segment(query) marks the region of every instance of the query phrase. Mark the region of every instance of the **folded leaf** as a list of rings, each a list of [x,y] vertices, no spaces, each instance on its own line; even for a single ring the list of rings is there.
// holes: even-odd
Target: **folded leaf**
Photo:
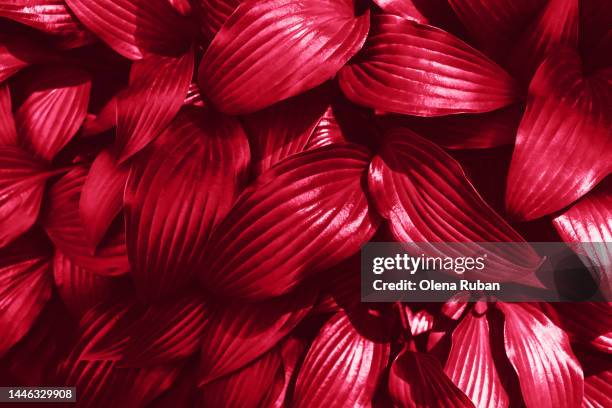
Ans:
[[[505,315],[504,334],[504,340],[506,352],[518,376],[523,397],[527,407],[576,407],[581,405],[583,394],[583,371],[572,351],[567,335],[544,315],[535,305],[527,304],[496,303]]]
[[[509,403],[508,396],[501,383],[492,354],[489,335],[489,325],[486,315],[480,315],[474,310],[463,318],[452,334],[452,347],[444,370],[451,380],[471,399],[475,406],[496,408],[508,407]]]
[[[62,37],[65,44],[71,47],[81,46],[92,42],[93,36],[80,24],[67,7],[63,0],[2,0],[0,3],[0,17],[5,17],[52,35],[56,35]]]
[[[191,47],[186,53],[178,57],[170,56],[151,55],[142,60],[133,63],[130,72],[130,79],[128,87],[120,93],[117,102],[117,130],[116,143],[120,161],[124,161],[139,151],[157,137],[172,120],[182,105],[190,85],[193,74],[194,64],[194,51]]]
[[[79,69],[66,66],[57,67],[47,66],[29,72],[29,81],[25,92],[28,96],[15,113],[15,119],[21,143],[38,156],[50,161],[69,142],[79,129],[87,113],[91,83],[91,79],[88,73]]]
[[[282,159],[305,150],[308,144],[314,129],[329,104],[329,91],[327,86],[313,89],[309,92],[278,103],[258,112],[242,117],[252,150],[254,171],[255,175],[260,175]]]
[[[311,135],[307,145],[306,146],[306,150],[312,150],[332,144],[346,142],[345,138],[331,106],[329,106],[319,120]]]
[[[207,384],[201,388],[202,401],[204,406],[211,407],[242,408],[270,407],[272,402],[282,393],[285,380],[284,375],[283,362],[279,350],[274,349],[247,366],[238,371]]]
[[[85,313],[91,308],[101,302],[111,299],[124,287],[126,283],[123,279],[95,274],[76,265],[67,257],[59,251],[56,251],[53,261],[53,274],[56,287],[62,300],[68,309],[74,316],[79,317]]]
[[[600,291],[608,296],[612,295],[612,243],[612,183],[612,178],[608,177],[593,190],[587,194],[568,209],[553,219],[553,223],[562,239],[577,253],[588,257],[599,272],[598,280]]]
[[[15,124],[12,111],[11,93],[8,84],[0,84],[0,146],[13,146],[17,145],[17,136]]]
[[[304,290],[297,293],[282,297],[257,303],[244,303],[234,302],[226,304],[219,304],[212,309],[204,329],[205,335],[202,339],[202,348],[200,354],[200,386],[247,365],[271,349],[282,339],[289,334],[306,315],[314,302],[315,294],[310,291]]]
[[[537,285],[533,273],[540,265],[540,258],[514,229],[484,201],[467,178],[459,163],[433,143],[406,129],[396,129],[387,133],[385,143],[370,165],[368,184],[373,200],[381,215],[387,219],[394,237],[398,242],[413,243],[414,248],[434,256],[458,256],[459,248],[465,248],[466,253],[482,251],[482,242],[496,242],[524,243],[506,247],[494,253],[492,246],[487,246],[487,268],[480,272],[476,270],[466,272],[466,276],[471,276],[488,281],[509,281]],[[453,245],[438,244],[435,248],[427,244],[432,242],[457,243]]]
[[[50,170],[47,165],[26,152],[17,147],[0,147],[0,247],[5,246],[30,228],[38,218],[41,202],[47,179],[59,172]]]
[[[448,149],[485,149],[514,144],[517,130],[523,112],[519,105],[514,105],[491,112],[476,114],[465,114],[451,115],[433,118],[426,118],[410,116],[386,115],[381,117],[380,121],[389,127],[406,127]]]
[[[247,138],[237,120],[209,110],[193,108],[180,114],[146,153],[138,158],[129,175],[124,198],[128,252],[136,287],[147,299],[157,299],[175,292],[189,284],[202,263],[205,245],[210,238],[212,229],[227,213],[244,184],[249,158],[249,150]]]
[[[511,77],[502,69],[482,54],[452,35],[435,27],[421,24],[396,16],[383,14],[372,17],[372,30],[363,50],[346,66],[339,73],[340,86],[345,95],[353,102],[383,111],[420,116],[437,116],[458,113],[474,113],[491,111],[508,105],[516,100],[515,86]]]
[[[380,378],[388,362],[391,346],[387,343],[374,341],[366,337],[353,326],[347,315],[343,312],[339,312],[330,319],[320,331],[310,348],[301,367],[296,380],[292,406],[299,407],[309,407],[313,406],[326,407],[369,407]]]
[[[105,275],[120,275],[129,272],[129,266],[125,244],[125,236],[123,229],[111,228],[107,237],[100,245],[94,254],[84,238],[86,234],[79,215],[79,203],[81,191],[87,175],[87,169],[80,167],[76,167],[52,185],[48,192],[45,208],[43,212],[41,222],[50,238],[59,250],[77,265],[89,271]]]
[[[445,374],[438,360],[433,356],[404,349],[396,358],[391,367],[389,378],[389,392],[395,408],[418,408],[439,407],[452,408],[475,407],[470,400]]]
[[[129,367],[133,366],[140,367],[160,365],[185,359],[196,353],[199,349],[205,326],[207,315],[204,303],[199,296],[185,295],[178,299],[150,306],[131,329],[131,336],[127,343],[121,359],[121,365]]]
[[[516,41],[519,34],[524,31],[526,27],[546,2],[546,0],[448,0],[451,6],[470,34],[482,48],[488,52],[498,56]]]
[[[52,287],[50,265],[50,259],[35,248],[28,251],[22,250],[27,244],[36,244],[31,241],[17,242],[10,246],[0,250],[0,333],[0,357],[5,355],[5,353],[27,333],[51,296]]]
[[[374,233],[378,224],[378,217],[370,210],[362,183],[369,157],[367,151],[355,144],[337,144],[293,155],[279,163],[261,176],[243,192],[227,216],[219,225],[205,251],[201,280],[205,287],[218,294],[242,298],[259,299],[281,295],[288,292],[303,280],[331,267],[355,253]]]
[[[385,13],[395,15],[424,24],[428,24],[428,20],[419,10],[413,0],[373,0]]]
[[[336,73],[362,46],[369,28],[369,11],[356,16],[354,0],[308,0],[296,2],[292,0],[251,0],[242,3],[225,23],[208,48],[200,64],[199,83],[203,92],[216,108],[226,113],[235,114],[253,112],[313,88],[332,78]]]
[[[136,60],[143,58],[148,53],[176,54],[184,50],[188,43],[189,33],[187,29],[189,25],[176,11],[167,0],[66,0],[66,3],[84,25],[118,53],[129,59]]]
[[[193,5],[201,31],[205,38],[209,40],[212,40],[216,34],[243,0],[193,0]]]
[[[90,168],[81,192],[79,204],[79,212],[89,246],[95,249],[102,240],[112,222],[119,214],[123,206],[123,195],[130,167],[118,164],[109,150],[104,150],[98,154]]]
[[[612,70],[594,72],[585,78],[579,56],[573,51],[563,50],[544,61],[531,82],[526,111],[520,124],[508,177],[506,196],[506,205],[509,212],[519,219],[531,220],[561,209],[581,197],[611,172],[612,139],[610,131],[612,123],[608,110],[612,101]]]

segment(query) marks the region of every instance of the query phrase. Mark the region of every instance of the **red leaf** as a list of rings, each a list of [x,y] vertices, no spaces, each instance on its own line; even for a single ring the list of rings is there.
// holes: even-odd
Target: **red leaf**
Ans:
[[[94,254],[84,238],[86,234],[79,216],[79,204],[80,194],[87,175],[87,169],[80,167],[76,167],[49,188],[45,209],[43,213],[41,222],[50,238],[58,249],[77,265],[89,271],[105,275],[120,275],[128,272],[129,266],[125,245],[125,236],[122,228],[119,232],[113,229]]]
[[[203,302],[199,296],[183,296],[178,300],[153,305],[147,309],[143,315],[131,329],[131,335],[122,354],[121,365],[130,367],[137,366],[142,367],[159,365],[182,360],[196,353],[199,349],[206,321],[207,315]]]
[[[65,66],[59,67],[49,67],[40,68],[29,73],[26,89],[27,98],[18,109],[15,115],[15,119],[21,141],[26,147],[37,155],[49,161],[70,141],[80,127],[87,113],[91,83],[90,75],[82,70]]]
[[[306,150],[312,150],[332,144],[338,143],[342,143],[347,141],[344,136],[341,128],[338,122],[331,106],[329,106],[321,117],[319,121],[314,129],[306,146]]]
[[[397,408],[413,408],[442,407],[449,408],[474,407],[470,400],[445,374],[438,360],[433,356],[404,349],[397,357],[392,365],[389,376],[389,391],[394,404]]]
[[[216,34],[236,9],[244,0],[193,0],[193,5],[200,27],[202,33],[207,40],[212,40]]]
[[[42,197],[47,179],[59,172],[48,169],[45,163],[38,160],[18,147],[0,147],[0,248],[8,244],[31,227],[38,217]]]
[[[507,47],[514,45],[517,35],[521,33],[537,12],[545,5],[547,0],[448,0],[451,6],[470,34],[482,48],[488,52],[501,57],[505,49],[507,53]]]
[[[319,332],[308,352],[298,374],[291,406],[298,407],[369,407],[382,373],[388,362],[390,347],[388,343],[375,342],[366,337],[354,327],[348,317],[343,311],[333,316]]]
[[[117,118],[117,98],[113,97],[105,104],[97,115],[87,115],[82,127],[82,136],[88,136],[95,135],[111,129],[116,126]]]
[[[240,125],[235,119],[207,110],[194,108],[180,114],[148,152],[137,160],[130,173],[124,197],[125,206],[128,253],[136,286],[146,298],[155,299],[168,295],[189,284],[196,270],[202,265],[203,249],[210,237],[213,227],[227,214],[244,183],[249,159],[248,142]],[[212,252],[216,258],[219,253]]]
[[[283,159],[306,149],[314,129],[329,104],[329,91],[327,87],[318,87],[309,92],[278,103],[258,112],[244,116],[243,121],[247,135],[248,135],[253,157],[254,174],[259,175]]]
[[[200,277],[204,286],[218,294],[251,299],[260,299],[285,294],[307,277],[331,267],[355,253],[375,233],[379,219],[370,211],[362,183],[369,156],[363,148],[350,144],[338,144],[297,154],[282,161],[261,176],[243,192],[227,216],[215,231],[206,250],[205,266]]]
[[[273,408],[282,408],[286,406],[285,399],[286,401],[289,389],[292,384],[291,381],[303,355],[306,347],[305,341],[301,339],[289,337],[279,346],[283,365],[284,373],[284,383],[281,391],[272,405]]]
[[[610,135],[611,122],[609,112],[612,101],[611,85],[612,81],[612,70],[595,72],[588,77],[583,77],[581,62],[578,56],[573,52],[566,50],[547,59],[541,66],[530,84],[527,108],[520,125],[508,177],[506,196],[506,207],[518,219],[531,220],[556,211],[570,204],[590,190],[611,171],[612,139]]]
[[[90,169],[82,189],[79,204],[79,213],[86,235],[87,241],[91,248],[96,248],[103,238],[113,221],[119,214],[123,206],[123,195],[129,171],[127,166],[117,164],[109,150],[102,150],[94,161]]]
[[[496,369],[491,349],[489,334],[489,325],[486,315],[478,315],[474,310],[464,317],[452,334],[452,347],[445,368],[445,372],[449,377],[472,401],[476,407],[508,407],[509,403],[508,396],[503,387]]]
[[[41,62],[52,59],[52,53],[46,50],[39,44],[26,36],[20,35],[12,35],[0,33],[0,83],[4,81],[23,68],[32,64]]]
[[[519,74],[528,81],[541,63],[550,53],[555,51],[561,46],[567,46],[576,51],[578,44],[579,6],[578,0],[548,0],[545,4],[539,16],[524,33],[521,39],[515,41],[514,50],[510,55],[510,63]]]
[[[242,3],[216,35],[203,58],[199,74],[199,83],[204,93],[218,109],[226,113],[235,114],[253,112],[313,88],[332,78],[336,73],[362,46],[369,28],[369,11],[355,17],[355,5],[353,0],[308,0],[296,2],[292,0],[253,0]]]
[[[527,304],[496,303],[505,315],[504,335],[506,352],[510,361],[517,372],[523,397],[527,406],[540,407],[549,406],[560,407],[575,407],[580,406],[583,394],[583,373],[579,363],[573,354],[566,334],[553,323],[535,306]]]
[[[17,136],[15,124],[12,111],[11,93],[8,84],[0,84],[0,146],[13,146],[17,145]]]
[[[607,302],[589,302],[571,303],[560,302],[552,304],[557,312],[560,325],[568,334],[571,340],[584,343],[608,354],[612,354],[612,304]]]
[[[605,408],[612,405],[612,369],[606,369],[586,377],[585,376],[584,389],[584,399],[582,403],[582,408]]]
[[[118,53],[129,59],[137,60],[142,58],[149,53],[160,53],[165,54],[183,51],[188,43],[188,30],[189,24],[175,10],[167,0],[66,0],[66,3],[84,25]]]
[[[448,149],[486,149],[501,146],[514,144],[518,126],[523,112],[519,105],[513,105],[496,111],[478,114],[465,114],[451,115],[433,118],[426,118],[410,116],[382,116],[381,121],[391,127],[406,127]]]
[[[28,332],[43,308],[51,296],[52,284],[50,277],[50,260],[48,256],[37,253],[36,243],[29,240],[16,242],[10,246],[0,250],[0,333],[0,357],[4,356],[6,352]]]
[[[202,340],[202,347],[200,355],[200,386],[247,365],[271,349],[282,339],[287,336],[308,313],[314,302],[315,294],[306,290],[302,290],[294,294],[257,303],[241,303],[235,302],[216,305],[212,310],[209,318],[204,329],[205,335]]]
[[[124,161],[142,149],[160,134],[178,112],[183,103],[193,76],[194,62],[194,51],[192,46],[185,54],[178,57],[170,57],[155,55],[151,55],[141,61],[134,62],[130,71],[130,82],[127,89],[119,94],[117,105],[117,134],[116,138],[117,150],[120,156],[120,161]]]
[[[599,287],[602,293],[608,296],[612,295],[612,178],[607,178],[592,191],[588,193],[571,207],[553,219],[553,223],[562,239],[577,253],[588,257],[599,271]]]
[[[440,244],[435,248],[422,243],[435,242],[462,243],[472,251],[477,251],[481,242],[505,242],[524,243],[523,238],[484,201],[467,178],[459,163],[433,143],[406,129],[396,129],[387,134],[384,146],[371,162],[368,183],[373,200],[381,214],[389,221],[392,233],[398,242],[415,244],[420,250],[440,256],[448,256],[457,250],[458,246],[444,246]],[[486,269],[481,273],[475,270],[472,276],[489,281],[510,281],[537,285],[533,272],[540,266],[540,257],[525,243],[500,252],[489,254]]]
[[[421,13],[412,0],[373,0],[386,14],[393,14],[419,23],[426,24],[428,23],[428,19]]]
[[[203,405],[207,407],[248,408],[270,407],[282,392],[285,380],[284,375],[283,362],[279,350],[274,349],[247,366],[238,371],[207,384],[201,388],[202,399]]]
[[[0,16],[5,17],[52,35],[63,37],[63,42],[67,45],[71,47],[81,46],[86,44],[92,42],[93,36],[79,23],[66,6],[64,0],[2,0],[0,3]]]
[[[375,15],[372,20],[372,31],[364,48],[339,74],[340,86],[345,95],[353,102],[383,111],[422,116],[437,116],[455,113],[486,112],[501,108],[515,101],[516,95],[512,78],[498,66],[482,54],[450,34],[432,26],[424,25],[392,15]]]
[[[115,406],[144,407],[156,397],[170,387],[179,372],[178,366],[158,366],[139,369],[133,368],[120,368],[115,361],[102,358],[94,359],[85,358],[81,355],[88,349],[95,349],[100,342],[108,341],[108,334],[114,335],[134,323],[138,315],[130,308],[120,303],[111,308],[100,307],[93,309],[82,319],[83,335],[63,368],[66,376],[65,385],[77,386],[79,403],[88,407],[104,407]]]
[[[56,287],[64,303],[70,312],[75,316],[80,317],[91,308],[99,303],[106,301],[112,298],[124,287],[126,282],[123,279],[95,274],[76,265],[67,257],[59,251],[56,251],[53,262],[53,274]]]

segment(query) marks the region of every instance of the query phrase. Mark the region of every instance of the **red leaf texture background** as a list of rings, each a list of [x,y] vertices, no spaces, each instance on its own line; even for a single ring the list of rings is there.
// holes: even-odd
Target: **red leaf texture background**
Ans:
[[[79,407],[298,407],[547,408],[612,407],[612,304],[607,302],[557,303],[508,303],[460,294],[445,303],[360,303],[359,254],[364,243],[385,241],[407,243],[431,250],[427,243],[477,244],[484,242],[563,242],[580,256],[589,256],[600,278],[601,293],[612,297],[612,253],[596,250],[599,242],[612,242],[612,5],[607,0],[0,0],[0,386],[75,386]],[[542,287],[536,272],[543,261],[536,252],[525,248],[518,256],[491,255],[496,273],[477,278]],[[440,245],[434,255],[449,255],[453,247]]]

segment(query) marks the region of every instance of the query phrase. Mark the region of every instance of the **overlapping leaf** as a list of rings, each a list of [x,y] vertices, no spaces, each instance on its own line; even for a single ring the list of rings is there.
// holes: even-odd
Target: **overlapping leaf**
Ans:
[[[206,252],[200,281],[210,290],[230,296],[257,299],[285,294],[303,280],[340,262],[356,252],[375,232],[378,222],[377,216],[370,210],[362,183],[369,157],[366,150],[353,144],[337,144],[293,155],[281,162],[259,177],[256,182],[245,190],[227,216],[215,231]]]
[[[259,175],[267,170],[275,164],[290,155],[305,151],[314,130],[329,104],[329,87],[322,86],[309,92],[278,103],[261,111],[244,116],[243,120],[252,150],[254,173]]]
[[[612,178],[606,178],[603,182],[568,209],[553,219],[553,223],[562,238],[566,242],[578,253],[588,257],[599,272],[598,282],[601,292],[608,295],[612,294],[612,243],[612,195]]]
[[[285,380],[283,362],[279,349],[274,349],[239,371],[206,384],[201,389],[203,406],[235,408],[247,408],[270,407],[282,392]]]
[[[90,168],[81,192],[79,204],[79,212],[89,245],[94,249],[98,246],[113,221],[119,214],[123,206],[123,195],[129,171],[129,167],[117,163],[109,150],[104,150],[98,154]]]
[[[597,349],[606,353],[612,354],[612,303],[606,302],[588,302],[572,303],[561,302],[553,304],[558,313],[558,319],[561,326],[568,334],[571,340],[592,346]]]
[[[437,116],[455,113],[474,113],[491,111],[511,104],[516,98],[515,86],[511,77],[502,69],[482,54],[450,34],[435,27],[421,24],[395,15],[374,15],[371,33],[363,50],[339,74],[340,85],[345,95],[353,102],[383,111],[421,116]]]
[[[32,39],[14,34],[10,34],[0,33],[0,82],[4,81],[25,67],[35,63],[52,60],[52,53]]]
[[[22,144],[35,154],[47,160],[52,160],[59,151],[69,142],[79,129],[87,113],[91,83],[90,75],[85,71],[67,66],[60,67],[48,66],[29,72],[30,77],[25,92],[29,97],[19,106],[15,114],[15,120],[20,140]]]
[[[293,398],[292,406],[299,407],[319,406],[323,407],[369,407],[380,378],[389,358],[390,347],[388,343],[379,342],[369,339],[365,334],[358,332],[344,312],[339,312],[331,318],[321,330],[319,334],[315,339],[307,354],[297,377]]]
[[[63,0],[2,0],[0,3],[0,17],[5,17],[37,29],[49,34],[63,37],[63,41],[66,46],[74,47],[84,45],[92,41],[93,39],[90,33],[86,31],[69,10]]]
[[[130,59],[137,60],[150,53],[175,54],[183,51],[188,43],[189,31],[189,24],[178,14],[167,0],[66,0],[66,3],[84,25],[118,53]]]
[[[197,16],[201,31],[207,40],[212,40],[216,34],[230,16],[240,4],[243,0],[193,0],[193,6]]]
[[[127,89],[120,93],[117,102],[117,133],[116,140],[119,157],[122,162],[139,151],[152,141],[171,121],[182,105],[190,85],[193,74],[194,64],[194,51],[191,47],[187,52],[177,57],[171,56],[151,55],[140,61],[134,62],[130,71],[130,81]]]
[[[506,196],[506,205],[509,212],[519,219],[530,220],[557,211],[570,204],[590,190],[612,170],[609,158],[612,153],[611,123],[609,110],[612,99],[612,70],[600,71],[584,76],[580,59],[575,52],[564,50],[544,60],[530,84],[526,111],[520,124],[508,177]]]
[[[87,169],[80,167],[76,167],[51,186],[48,192],[45,210],[43,213],[41,222],[49,236],[57,248],[77,265],[89,271],[105,275],[120,275],[128,272],[129,266],[125,244],[125,235],[122,229],[118,231],[114,228],[100,245],[94,253],[84,238],[86,234],[79,215],[79,203],[81,191],[87,175]]]
[[[491,352],[489,325],[486,315],[478,315],[475,310],[465,316],[453,332],[452,339],[452,347],[445,368],[445,372],[454,383],[471,399],[475,406],[497,408],[507,407],[509,403],[508,397],[501,383]]]
[[[86,313],[88,310],[99,303],[113,299],[122,289],[125,285],[125,281],[119,278],[100,275],[86,270],[76,265],[67,257],[59,251],[56,251],[53,260],[53,274],[55,285],[64,303],[70,312],[75,316],[79,317]]]
[[[28,245],[35,244],[35,241],[23,240],[0,250],[0,333],[0,356],[4,356],[6,352],[26,334],[49,299],[51,295],[52,288],[50,258],[37,248],[29,248]]]
[[[409,243],[447,242],[466,243],[464,247],[476,251],[479,247],[479,242],[524,242],[523,238],[484,201],[467,178],[460,165],[438,146],[406,129],[398,129],[387,133],[385,144],[370,165],[368,185],[376,206],[382,215],[389,220],[392,233],[398,242]],[[489,254],[488,266],[497,265],[482,272],[472,271],[482,279],[520,282],[535,284],[533,273],[540,265],[539,256],[525,244],[513,246],[501,252]],[[433,247],[422,243],[419,248],[427,253],[434,252],[439,255],[452,254],[459,246]]]
[[[136,323],[131,330],[131,335],[122,354],[121,365],[131,367],[145,367],[159,365],[183,360],[197,352],[199,348],[207,317],[207,312],[203,301],[200,296],[186,295],[178,299],[150,306]]]
[[[369,28],[369,11],[357,16],[354,0],[308,0],[296,2],[291,0],[271,0],[257,1],[251,0],[241,4],[225,23],[208,48],[200,64],[199,83],[206,97],[221,111],[233,114],[253,112],[315,87],[332,78],[336,73],[362,46]]]
[[[445,374],[438,360],[433,356],[404,349],[396,358],[391,367],[389,378],[389,392],[395,408],[423,408],[436,406],[452,408],[475,407],[470,400]]]
[[[0,146],[13,146],[17,145],[17,136],[15,124],[12,111],[11,93],[8,84],[0,84]]]
[[[321,117],[314,129],[306,146],[306,150],[312,150],[332,144],[346,142],[346,139],[338,122],[331,106],[329,106]]]
[[[403,17],[403,18],[413,20],[419,23],[426,24],[428,23],[428,19],[421,13],[413,0],[373,0],[384,12],[388,14],[392,14]]]
[[[206,334],[202,340],[202,347],[200,355],[200,384],[204,384],[247,365],[275,346],[282,339],[289,334],[306,315],[314,302],[315,294],[307,290],[299,293],[257,303],[240,303],[236,302],[218,305],[212,309],[204,330]]]
[[[567,335],[543,314],[536,306],[528,304],[497,303],[505,315],[504,334],[504,341],[507,355],[518,376],[523,397],[527,406],[577,407],[581,405],[583,394],[583,371],[572,351]]]
[[[17,147],[0,147],[0,248],[8,244],[31,227],[38,217],[42,198],[47,179],[59,172],[52,170],[43,162]]]
[[[202,265],[203,249],[210,237],[212,229],[227,213],[243,185],[249,160],[248,141],[239,123],[234,119],[208,110],[193,108],[180,114],[150,150],[137,160],[130,173],[124,196],[128,252],[136,286],[144,296],[151,299],[160,298],[188,285],[198,268]],[[220,254],[211,252],[214,257]]]

